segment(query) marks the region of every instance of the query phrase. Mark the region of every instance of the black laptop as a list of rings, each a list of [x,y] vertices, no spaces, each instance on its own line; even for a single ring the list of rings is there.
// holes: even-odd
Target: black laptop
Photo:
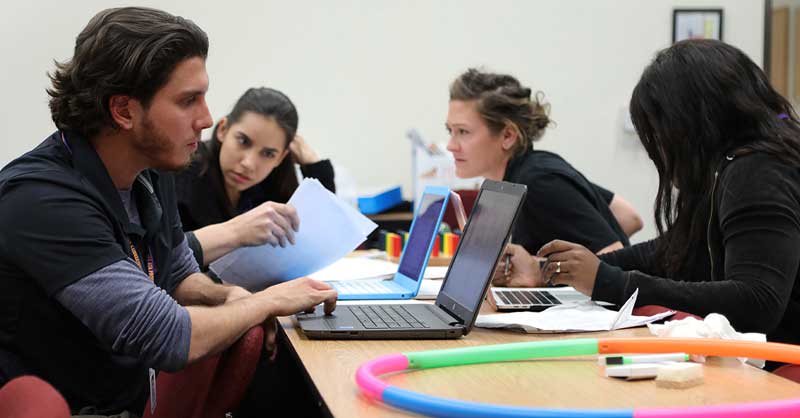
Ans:
[[[330,315],[325,315],[320,307],[313,313],[296,315],[297,322],[307,337],[313,339],[433,339],[458,338],[469,333],[479,310],[496,265],[508,240],[509,235],[526,193],[526,186],[518,184],[485,180],[476,201],[455,254],[451,262],[435,304],[393,304],[341,305]]]

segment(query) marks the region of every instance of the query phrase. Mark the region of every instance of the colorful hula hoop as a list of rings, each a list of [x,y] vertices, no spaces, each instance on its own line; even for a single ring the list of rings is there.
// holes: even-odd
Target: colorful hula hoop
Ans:
[[[471,417],[600,418],[683,418],[778,417],[783,418],[800,417],[800,398],[786,400],[705,406],[662,408],[616,409],[572,409],[515,407],[463,401],[426,395],[389,385],[378,379],[379,375],[411,369],[423,369],[485,363],[543,358],[620,353],[656,353],[679,352],[701,355],[756,358],[796,364],[800,364],[800,346],[786,344],[710,339],[676,338],[609,338],[605,339],[575,339],[529,342],[407,353],[382,356],[361,365],[356,374],[356,382],[366,396],[400,409],[424,415],[440,417]]]

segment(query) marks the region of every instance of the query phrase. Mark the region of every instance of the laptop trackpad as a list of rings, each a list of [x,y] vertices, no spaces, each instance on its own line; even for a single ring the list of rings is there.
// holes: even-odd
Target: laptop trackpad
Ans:
[[[357,320],[349,310],[342,306],[338,307],[334,312],[329,315],[325,315],[323,306],[319,305],[313,313],[299,313],[295,316],[305,329],[317,329],[344,330],[361,329],[356,326]]]

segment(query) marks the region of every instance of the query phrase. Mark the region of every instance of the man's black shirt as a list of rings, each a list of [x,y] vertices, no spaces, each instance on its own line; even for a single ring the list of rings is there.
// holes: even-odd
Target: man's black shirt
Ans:
[[[182,279],[170,277],[173,247],[182,242],[183,236],[174,195],[174,185],[171,176],[151,170],[144,171],[133,185],[133,194],[137,201],[143,226],[131,224],[118,193],[101,160],[88,141],[76,134],[56,132],[34,149],[12,162],[0,171],[0,308],[0,351],[10,352],[18,358],[27,373],[38,375],[52,384],[63,394],[74,411],[85,406],[95,406],[102,413],[124,410],[141,411],[147,394],[147,368],[134,358],[112,352],[109,346],[100,342],[77,318],[52,298],[59,290],[104,267],[131,256],[130,243],[134,244],[143,256],[152,251],[155,267],[155,284],[171,293]]]

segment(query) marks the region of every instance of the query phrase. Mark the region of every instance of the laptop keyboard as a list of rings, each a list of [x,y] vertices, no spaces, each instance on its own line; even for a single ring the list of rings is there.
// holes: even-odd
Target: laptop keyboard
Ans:
[[[392,289],[381,281],[360,281],[356,280],[354,281],[350,281],[330,282],[335,289],[340,293],[351,294],[397,293],[397,291]]]
[[[366,329],[401,328],[429,328],[429,326],[418,320],[414,315],[401,305],[362,305],[358,306],[346,306]]]
[[[516,305],[559,305],[562,303],[549,292],[545,291],[515,290],[505,291],[495,291],[495,295],[499,296],[501,300],[507,304]]]

